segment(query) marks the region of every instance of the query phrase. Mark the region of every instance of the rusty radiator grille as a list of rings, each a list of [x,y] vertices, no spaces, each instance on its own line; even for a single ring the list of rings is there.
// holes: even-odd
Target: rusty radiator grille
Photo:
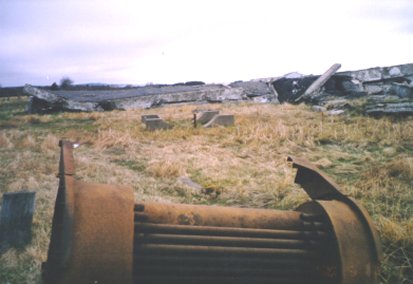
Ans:
[[[148,217],[144,211],[144,205],[136,205],[135,210],[134,265],[134,283],[209,283],[213,282],[218,283],[323,283],[319,272],[321,252],[329,235],[327,228],[320,216],[301,214],[301,226],[295,230],[275,229],[262,229],[246,228],[161,224],[148,222]]]

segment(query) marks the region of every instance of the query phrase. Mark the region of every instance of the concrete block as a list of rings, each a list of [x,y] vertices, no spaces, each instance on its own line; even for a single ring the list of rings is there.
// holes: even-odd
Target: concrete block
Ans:
[[[412,90],[413,88],[409,85],[408,84],[392,83],[391,87],[389,91],[390,93],[398,96],[401,98],[410,98],[412,94]]]
[[[143,115],[141,116],[141,120],[144,124],[145,123],[147,119],[161,118],[157,115],[153,115],[151,114],[149,115]]]
[[[161,130],[165,130],[170,129],[173,127],[167,123],[160,118],[149,118],[145,120],[146,128],[146,129],[150,131]]]
[[[205,124],[212,120],[215,116],[219,114],[219,111],[208,110],[210,111],[205,111],[200,114],[199,118],[197,118],[197,123],[204,124]]]
[[[234,125],[234,115],[230,115],[226,114],[222,115],[217,114],[219,115],[215,115],[213,119],[203,126],[205,127],[205,128],[217,126],[229,126]]]

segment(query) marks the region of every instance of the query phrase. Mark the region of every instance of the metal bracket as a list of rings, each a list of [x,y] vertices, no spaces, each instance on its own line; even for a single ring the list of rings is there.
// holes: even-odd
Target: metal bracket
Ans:
[[[289,156],[287,160],[293,163],[293,168],[297,168],[297,172],[295,180],[295,183],[300,184],[310,197],[311,199],[316,200],[340,200],[347,197],[339,191],[339,186],[329,177],[315,166],[305,159]]]
[[[348,279],[339,283],[364,283],[364,281],[358,282],[354,279],[370,279],[371,283],[376,283],[378,280],[371,280],[378,274],[376,270],[383,256],[379,237],[374,227],[373,222],[365,209],[351,198],[343,194],[339,190],[339,186],[329,177],[315,166],[305,159],[290,156],[287,160],[293,163],[293,167],[297,169],[295,183],[300,184],[307,193],[314,201],[310,202],[299,207],[297,210],[306,210],[305,208],[321,206],[325,211],[329,218],[335,233],[340,253],[341,273],[342,279]],[[372,264],[370,271],[353,273],[358,270],[354,267],[360,267],[366,263]],[[369,257],[367,261],[355,256],[362,250],[368,248],[364,255]],[[358,265],[354,265],[359,261]]]

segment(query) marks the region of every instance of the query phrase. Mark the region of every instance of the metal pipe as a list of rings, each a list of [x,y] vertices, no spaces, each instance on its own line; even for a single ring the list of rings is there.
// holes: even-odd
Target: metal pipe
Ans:
[[[315,256],[314,252],[302,249],[291,249],[257,248],[235,247],[211,246],[176,245],[154,244],[141,244],[133,249],[135,253],[160,254],[189,254],[194,255],[198,254],[207,255],[237,255],[271,257],[287,258],[288,257],[306,257],[311,258]]]
[[[274,238],[297,239],[308,239],[312,236],[316,235],[319,239],[327,236],[326,232],[319,230],[309,230],[313,227],[305,228],[308,230],[277,230],[265,229],[243,228],[224,227],[202,226],[178,225],[161,224],[143,223],[135,223],[135,234],[144,233],[155,233],[191,235],[200,235],[233,236],[255,237],[260,238]]]
[[[145,284],[153,283],[154,284],[164,283],[197,284],[225,283],[227,284],[231,283],[238,284],[265,284],[272,283],[276,284],[280,283],[284,284],[305,283],[320,283],[317,277],[309,277],[306,275],[304,282],[300,277],[298,273],[286,276],[281,277],[267,276],[243,276],[245,275],[237,276],[210,276],[204,275],[200,276],[176,275],[166,275],[140,276],[136,278],[136,283]],[[216,279],[220,279],[219,283]]]
[[[229,255],[219,256],[220,257],[209,256],[199,257],[191,255],[145,255],[145,257],[135,254],[135,265],[136,269],[140,269],[144,265],[156,264],[161,267],[165,267],[177,265],[188,266],[199,266],[206,267],[211,263],[215,263],[219,266],[232,266],[245,267],[243,266],[251,267],[256,266],[261,267],[265,267],[269,266],[273,268],[288,269],[286,268],[297,267],[303,268],[308,267],[314,267],[314,263],[310,262],[306,258],[286,259],[273,258],[251,257],[252,256],[243,257],[239,256],[235,258]]]
[[[275,267],[242,267],[242,268],[235,266],[223,266],[219,267],[215,266],[197,266],[199,267],[176,265],[170,265],[166,267],[161,267],[157,265],[152,265],[142,264],[137,274],[142,275],[158,275],[162,272],[162,275],[197,275],[195,276],[204,275],[225,275],[229,276],[233,275],[244,276],[274,276],[272,277],[291,275],[298,273],[308,275],[315,275],[316,272],[312,269],[299,267],[291,267],[282,269]]]
[[[207,236],[180,235],[165,234],[139,234],[135,236],[135,241],[142,244],[146,243],[157,244],[178,244],[218,246],[235,247],[246,247],[269,248],[304,248],[320,244],[320,242],[303,240],[277,239],[252,238],[238,237]]]
[[[136,212],[135,217],[139,221],[150,223],[161,224],[181,225],[202,226],[227,227],[248,228],[272,229],[287,230],[295,230],[303,228],[303,223],[300,217],[301,213],[297,211],[289,211],[262,209],[240,208],[194,205],[148,202],[144,204],[144,212]]]

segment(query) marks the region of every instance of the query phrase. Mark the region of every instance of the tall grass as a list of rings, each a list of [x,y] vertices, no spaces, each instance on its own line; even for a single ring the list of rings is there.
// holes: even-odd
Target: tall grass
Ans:
[[[293,183],[295,172],[286,161],[288,155],[300,156],[311,160],[335,179],[345,193],[359,200],[364,204],[372,216],[383,242],[385,255],[381,276],[382,283],[409,283],[413,280],[412,269],[413,247],[413,118],[409,117],[399,119],[385,118],[376,119],[357,115],[327,116],[312,112],[307,106],[240,104],[204,105],[201,108],[215,109],[235,115],[235,125],[227,128],[192,128],[192,111],[201,107],[188,105],[146,110],[118,111],[99,113],[64,113],[45,115],[27,115],[23,113],[24,101],[13,103],[13,109],[0,101],[0,115],[3,119],[0,123],[0,193],[29,189],[37,192],[32,244],[22,251],[11,250],[0,257],[0,283],[40,283],[40,262],[45,261],[50,233],[50,227],[57,186],[56,176],[59,156],[57,141],[61,138],[79,142],[83,145],[74,151],[78,178],[87,181],[131,185],[135,191],[136,199],[199,204],[216,204],[245,207],[293,209],[308,198],[301,188]],[[174,126],[173,130],[146,132],[140,121],[140,115],[155,112]],[[179,181],[183,175],[202,186],[204,190],[194,189]]]

